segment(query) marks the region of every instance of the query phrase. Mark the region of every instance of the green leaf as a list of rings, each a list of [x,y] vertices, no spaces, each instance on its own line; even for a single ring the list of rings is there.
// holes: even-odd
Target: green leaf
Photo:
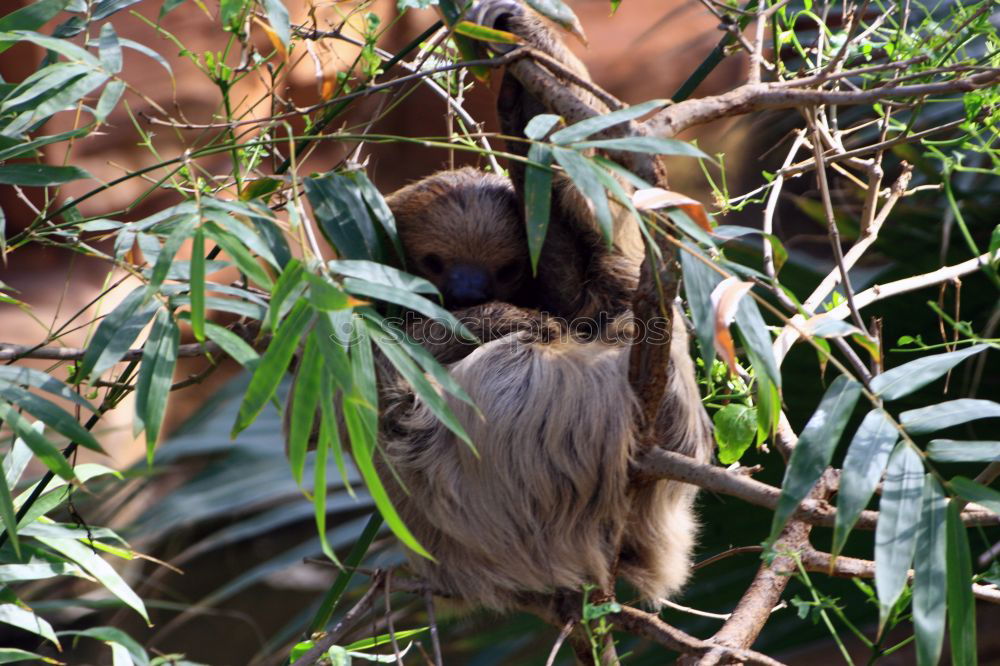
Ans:
[[[818,480],[831,460],[833,453],[861,392],[861,384],[842,374],[832,382],[815,411],[804,428],[790,457],[782,485],[782,491],[774,515],[769,541],[775,540],[787,521]]]
[[[546,235],[551,213],[552,185],[553,174],[551,168],[543,168],[528,163],[525,167],[524,195],[525,201],[525,218],[527,238],[533,275],[537,271],[537,265]],[[553,159],[553,152],[547,145],[535,143],[530,146],[528,160],[550,167]],[[540,116],[536,116],[533,120],[537,120]]]
[[[378,284],[354,278],[346,278],[343,285],[347,291],[354,294],[401,305],[432,319],[439,320],[453,331],[465,338],[472,341],[476,340],[474,335],[448,311],[427,299],[405,290],[382,284]]]
[[[686,246],[680,253],[684,286],[687,303],[691,311],[695,331],[705,368],[710,370],[715,358],[714,334],[714,313],[711,301],[711,293],[722,280],[721,276],[704,263],[705,256],[698,250],[689,251]]]
[[[397,342],[384,334],[382,328],[376,324],[364,319],[370,335],[385,356],[413,389],[417,396],[445,426],[474,451],[475,447],[462,425],[454,415],[445,400],[428,380],[410,357]]]
[[[88,546],[75,539],[61,538],[54,538],[47,536],[35,524],[22,527],[22,535],[31,536],[57,552],[75,562],[96,579],[111,593],[138,613],[149,624],[149,619],[143,602],[114,569]]]
[[[0,647],[0,664],[14,663],[23,661],[32,660],[38,663],[47,664],[62,664],[55,659],[24,650],[16,648],[4,648]]]
[[[278,278],[271,293],[265,325],[265,329],[270,330],[274,329],[279,321],[304,290],[305,271],[299,259],[292,259],[285,266]]]
[[[578,19],[570,7],[561,0],[526,0],[527,4],[537,12],[553,21],[557,24],[566,27],[580,24]]]
[[[960,441],[944,439],[935,439],[930,442],[927,449],[928,456],[935,461],[944,462],[995,462],[1000,461],[1000,441]]]
[[[160,310],[157,315],[150,334],[143,348],[143,352],[136,385],[134,435],[145,428],[146,440],[147,463],[151,465],[167,405],[177,359],[180,335],[176,322],[167,310]]]
[[[359,193],[367,206],[370,216],[379,223],[385,235],[389,240],[401,262],[406,258],[398,234],[394,217],[383,196],[368,178],[364,171],[357,169],[344,172],[344,176],[353,182],[357,187]]]
[[[938,662],[943,644],[946,608],[946,538],[945,517],[947,500],[936,480],[929,473],[925,477],[917,540],[917,551],[921,555],[915,559],[912,605],[913,622],[915,627],[917,660],[918,666],[935,666]]]
[[[95,437],[79,423],[77,419],[56,404],[35,394],[16,386],[10,386],[0,389],[0,397],[26,411],[50,428],[60,433],[68,439],[100,453],[105,453]]]
[[[37,561],[26,564],[16,564],[0,565],[0,583],[7,585],[16,582],[43,580],[60,576],[70,575],[85,578],[90,578],[79,567],[67,562],[44,562]]]
[[[160,20],[170,12],[174,9],[179,6],[185,2],[185,0],[164,0],[159,13],[158,17]]]
[[[61,645],[50,624],[43,618],[15,604],[3,603],[0,607],[0,623],[7,624],[37,635],[50,641],[57,646]]]
[[[50,96],[39,102],[37,106],[23,112],[7,125],[4,129],[4,133],[12,135],[22,133],[35,124],[46,119],[59,112],[73,109],[89,94],[105,83],[110,76],[100,70],[83,76],[58,89]]]
[[[781,389],[781,374],[773,354],[770,335],[765,322],[755,301],[749,295],[745,295],[740,299],[735,318],[735,322],[745,345],[747,353],[756,371],[767,375],[777,388]]]
[[[351,299],[340,287],[325,275],[318,275],[306,272],[305,277],[310,286],[310,301],[317,310],[326,311],[333,311],[351,308]]]
[[[99,40],[99,56],[102,63],[106,70],[112,73],[118,73],[121,71],[123,62],[121,45],[112,23],[105,23],[101,29]]]
[[[527,138],[538,141],[542,140],[562,119],[560,116],[552,114],[540,114],[535,116],[528,122],[523,131]]]
[[[22,163],[0,165],[0,184],[38,187],[53,186],[76,180],[94,178],[86,170],[75,166],[56,166]]]
[[[206,236],[222,248],[236,264],[241,272],[254,282],[269,291],[273,288],[273,282],[268,274],[253,255],[249,252],[240,239],[223,230],[218,228],[210,222],[202,227]]]
[[[880,633],[906,584],[910,567],[914,556],[924,480],[921,458],[903,441],[895,449],[889,462],[883,493],[879,506],[880,513],[875,536],[875,583],[878,594],[880,617],[879,621]],[[879,409],[868,414],[874,414],[884,421]]]
[[[113,627],[101,626],[78,631],[66,631],[71,635],[87,637],[99,640],[112,645],[118,645],[127,650],[128,654],[134,662],[140,666],[149,666],[149,657],[140,644],[123,631]]]
[[[193,239],[190,272],[189,290],[190,298],[190,320],[193,334],[198,342],[204,342],[205,338],[206,317],[205,306],[206,290],[205,241],[203,228],[199,226],[195,231]]]
[[[49,469],[62,478],[70,480],[75,478],[73,470],[69,463],[56,446],[50,442],[11,406],[4,402],[0,402],[0,418],[32,451],[39,460]]]
[[[149,279],[148,288],[151,294],[157,292],[167,276],[170,267],[181,246],[191,235],[198,220],[196,215],[180,219],[165,240],[161,250],[158,254]]]
[[[35,149],[52,143],[56,143],[84,136],[90,133],[94,128],[93,123],[73,130],[52,135],[41,136],[28,141],[19,142],[15,142],[11,145],[0,150],[0,161],[11,159],[23,156],[34,156],[37,154]],[[82,224],[80,228],[84,228]]]
[[[267,14],[268,20],[272,28],[278,36],[282,43],[287,47],[291,39],[291,34],[288,10],[281,0],[261,0]]]
[[[851,530],[872,496],[885,468],[898,437],[898,431],[883,409],[874,409],[866,415],[850,444],[844,461],[837,497],[837,509],[831,553],[835,558],[840,553]]]
[[[139,287],[131,292],[101,323],[87,346],[86,352],[78,367],[77,375],[80,379],[95,380],[120,360],[161,305],[157,299],[150,298],[148,290],[144,287]]]
[[[655,99],[617,111],[583,120],[553,133],[550,139],[554,144],[564,145],[583,140],[591,135],[621,123],[626,122],[647,114],[668,104],[669,100]]]
[[[221,347],[222,351],[245,368],[252,371],[256,368],[259,357],[258,353],[238,335],[223,327],[210,322],[206,322],[206,336]]]
[[[695,146],[686,141],[653,136],[632,136],[620,138],[585,141],[571,144],[573,149],[582,150],[593,148],[608,151],[622,151],[639,152],[660,155],[671,155],[692,157],[711,160],[711,158]]]
[[[126,85],[124,81],[119,80],[115,80],[108,83],[102,92],[94,111],[95,118],[99,122],[104,122],[107,117],[113,110],[124,93]]]
[[[6,366],[0,365],[0,387],[7,385],[35,387],[65,399],[93,413],[97,411],[93,405],[61,381],[40,370],[16,365]]]
[[[30,75],[7,94],[0,106],[0,111],[7,112],[17,109],[22,111],[28,108],[29,103],[40,98],[44,99],[52,95],[53,91],[72,82],[93,71],[92,67],[78,63],[58,62],[45,67]]]
[[[0,33],[0,42],[18,42],[24,40],[35,44],[44,49],[53,51],[64,56],[69,60],[90,65],[92,69],[100,69],[101,63],[95,56],[83,48],[66,39],[44,35],[28,30],[18,29]],[[6,45],[0,45],[0,48],[6,48]]]
[[[954,501],[950,501],[947,506],[946,533],[946,553],[947,575],[946,591],[948,612],[948,630],[951,647],[952,663],[958,666],[974,666],[977,662],[977,652],[975,610],[975,602],[972,592],[972,567],[970,550],[966,528],[962,523],[959,505]]]
[[[6,479],[6,475],[1,475],[5,478],[0,478],[0,519],[7,534],[16,556],[18,560],[22,559],[20,544],[20,540],[17,533],[17,520],[11,490]]]
[[[901,365],[873,378],[871,385],[872,389],[885,400],[894,400],[910,394],[942,376],[960,362],[987,349],[988,345],[977,345],[958,351],[928,356]]]
[[[359,187],[355,182],[339,174],[331,172],[317,178],[307,178],[303,182],[307,196],[313,208],[315,219],[325,237],[336,249],[339,256],[345,259],[383,261],[387,255],[379,240],[377,230],[369,213]]]
[[[412,292],[439,295],[439,291],[432,283],[425,279],[388,266],[370,261],[352,260],[333,260],[328,263],[330,269],[343,276],[355,278]]]
[[[757,429],[756,421],[757,417],[756,410],[745,405],[733,403],[725,406],[714,414],[713,418],[715,439],[719,448],[718,458],[721,464],[728,465],[738,461],[753,442]]]
[[[35,30],[41,27],[63,10],[69,4],[70,0],[37,0],[31,4],[11,12],[0,18],[0,31],[27,30]],[[0,47],[0,51],[4,50],[7,46]]]
[[[454,26],[454,33],[473,39],[486,42],[504,44],[520,44],[521,40],[515,34],[505,31],[492,28],[465,20],[457,22]]]
[[[378,512],[374,512],[344,561],[344,567],[322,599],[320,605],[309,626],[309,634],[324,630],[332,618],[338,603],[354,574],[377,535],[383,523],[383,519]]]
[[[912,435],[926,434],[971,421],[986,418],[1000,418],[1000,404],[988,400],[970,399],[957,399],[922,408],[902,412],[900,416],[901,425]]]
[[[362,414],[362,410],[369,410],[369,417],[377,417],[373,407],[346,399],[343,404],[344,419],[350,438],[355,464],[361,474],[378,509],[387,525],[403,544],[418,554],[432,560],[434,559],[415,538],[400,518],[375,470],[372,459],[376,449],[375,433],[370,427],[366,427],[366,420]]]
[[[322,379],[324,371],[323,356],[320,352],[320,347],[316,340],[317,334],[314,328],[307,336],[302,357],[297,369],[291,403],[287,408],[290,412],[287,448],[292,474],[296,482],[301,486],[309,442],[314,430],[321,391]],[[332,399],[331,395],[323,399]]]
[[[985,507],[994,513],[1000,515],[1000,492],[987,487],[981,484],[964,477],[959,476],[952,479],[949,484],[953,491],[966,500],[977,503]]]
[[[271,342],[254,372],[239,410],[238,416],[231,433],[232,438],[250,425],[273,395],[288,370],[289,364],[303,334],[313,318],[314,311],[305,300],[299,299],[287,318],[277,330]]]
[[[91,20],[98,21],[108,17],[115,13],[140,2],[140,0],[100,0],[93,9]]]
[[[563,167],[575,186],[594,206],[594,213],[600,228],[608,244],[612,241],[614,232],[613,225],[613,220],[606,192],[594,170],[601,168],[580,153],[570,149],[554,147],[552,150],[555,160]],[[560,130],[557,134],[567,130]]]

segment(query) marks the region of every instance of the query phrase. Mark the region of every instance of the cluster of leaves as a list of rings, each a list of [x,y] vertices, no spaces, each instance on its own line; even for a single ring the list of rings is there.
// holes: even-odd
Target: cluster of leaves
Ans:
[[[439,388],[456,400],[470,399],[426,350],[392,326],[386,316],[401,307],[446,322],[459,335],[472,337],[438,302],[434,285],[406,273],[391,212],[363,171],[340,169],[301,180],[291,166],[316,141],[413,140],[344,131],[321,134],[389,65],[375,46],[384,28],[371,18],[364,20],[363,47],[351,70],[323,89],[324,102],[306,117],[306,132],[279,140],[280,118],[239,139],[232,130],[251,110],[234,103],[233,89],[253,71],[283,70],[300,39],[281,0],[224,0],[218,22],[230,37],[225,49],[198,55],[158,27],[178,45],[220,92],[219,130],[185,151],[65,202],[54,187],[93,177],[78,166],[53,165],[39,159],[43,146],[49,150],[95,133],[118,106],[129,84],[122,78],[123,48],[147,55],[169,71],[171,65],[149,47],[119,36],[109,18],[139,0],[42,0],[0,18],[0,50],[25,40],[45,50],[46,55],[33,75],[18,83],[0,83],[0,184],[47,189],[44,205],[24,231],[10,237],[0,219],[0,254],[38,242],[105,260],[141,283],[98,326],[66,383],[47,372],[12,366],[0,372],[0,420],[13,432],[0,486],[0,620],[59,644],[50,625],[20,600],[45,597],[46,589],[30,583],[18,598],[10,585],[65,576],[91,578],[145,618],[143,602],[95,551],[130,560],[136,555],[111,530],[81,528],[48,517],[71,500],[70,488],[111,472],[104,467],[70,464],[75,447],[102,448],[89,430],[129,392],[135,391],[135,434],[144,433],[151,464],[171,390],[182,334],[188,330],[214,364],[222,354],[241,364],[250,375],[230,416],[233,436],[244,433],[272,402],[286,405],[289,466],[297,497],[311,500],[293,513],[283,506],[213,538],[213,547],[250,532],[311,515],[319,532],[316,539],[289,554],[289,562],[322,551],[332,562],[346,544],[354,543],[345,569],[318,605],[292,632],[327,628],[359,564],[381,528],[381,517],[328,529],[328,512],[356,500],[356,507],[377,509],[386,525],[409,548],[429,557],[396,513],[374,469],[377,452],[376,357],[385,358],[450,429],[471,446]],[[947,614],[956,664],[974,660],[970,546],[959,515],[964,500],[1000,511],[1000,493],[962,476],[946,478],[935,464],[1000,459],[1000,443],[989,441],[932,440],[920,447],[920,436],[1000,412],[1000,404],[966,398],[906,410],[894,418],[886,405],[930,383],[991,343],[962,328],[968,347],[925,357],[881,374],[867,388],[846,373],[834,379],[803,431],[782,483],[782,497],[773,519],[772,541],[831,461],[857,403],[864,397],[873,404],[846,447],[833,549],[837,555],[885,473],[876,535],[876,588],[881,626],[893,626],[911,599],[921,663],[933,663],[940,653]],[[567,126],[555,115],[540,115],[527,126],[526,221],[532,265],[536,267],[549,217],[553,166],[558,165],[591,202],[601,229],[610,238],[615,204],[644,219],[643,231],[649,241],[666,231],[681,239],[684,286],[711,392],[721,460],[733,462],[772,436],[781,412],[782,379],[759,305],[724,275],[769,285],[771,279],[743,263],[729,259],[722,245],[760,232],[747,226],[704,226],[676,207],[664,215],[639,212],[623,181],[639,189],[650,186],[593,150],[706,157],[687,143],[654,137],[598,139],[594,135],[625,120],[636,119],[664,105],[663,99]],[[997,164],[993,135],[983,129],[996,112],[994,92],[980,90],[963,98],[966,122],[962,147],[926,142],[925,156],[944,165],[948,202],[972,252],[980,254],[952,186],[951,174],[991,174]],[[156,174],[151,190],[169,189],[179,200],[169,207],[135,221],[113,213],[83,216],[78,205],[137,175]],[[807,74],[816,68],[801,23],[815,20],[834,53],[844,36],[830,30],[809,2],[774,13],[778,54],[788,44],[802,59],[778,61],[780,72]],[[878,52],[900,61],[939,51],[932,12],[913,31],[891,20],[850,57],[870,58]],[[81,633],[110,644],[117,663],[159,663],[121,632],[104,626]],[[815,328],[813,342],[824,359],[832,357],[827,339],[847,336],[873,348],[865,333],[848,325]],[[732,320],[751,371],[740,377],[727,372],[736,364],[728,355],[721,363],[715,350],[733,350]],[[248,27],[258,11],[275,48],[269,55],[252,50]],[[48,120],[69,109],[88,119],[66,133],[44,134]],[[223,178],[198,168],[197,160],[218,154],[232,155],[232,171]],[[385,642],[383,636],[332,649],[333,663]],[[597,644],[614,609],[585,607]],[[475,38],[497,38],[471,28],[459,29],[458,48],[467,58],[475,53]],[[912,70],[953,65],[966,56],[964,43]],[[33,485],[17,490],[28,459],[35,458],[49,472]],[[996,45],[988,11],[963,27]],[[68,401],[94,416],[85,426],[42,392]],[[323,262],[312,229],[318,228],[337,251],[339,260]],[[421,143],[480,151],[470,136]],[[294,356],[300,352],[290,399],[284,400],[282,386]],[[974,15],[979,5],[960,9],[949,20],[955,26]],[[240,332],[215,322],[217,312],[240,319]],[[36,32],[65,11],[71,15],[50,34]],[[768,234],[779,268],[789,253]],[[461,17],[455,3],[440,4],[450,22]],[[155,138],[136,125],[141,141],[155,153]],[[918,551],[912,596],[905,575]],[[420,44],[420,38],[388,60],[399,61]],[[905,131],[913,121],[892,119],[893,131]],[[181,4],[177,0],[162,2],[160,17]],[[543,3],[549,15],[563,11],[560,2]],[[239,583],[246,586],[267,572],[251,572]],[[122,364],[128,351],[141,343],[142,353]],[[219,516],[220,507],[205,508],[201,518]],[[30,310],[11,294],[0,298]],[[242,481],[268,487],[261,476]],[[177,258],[187,244],[191,259]]]

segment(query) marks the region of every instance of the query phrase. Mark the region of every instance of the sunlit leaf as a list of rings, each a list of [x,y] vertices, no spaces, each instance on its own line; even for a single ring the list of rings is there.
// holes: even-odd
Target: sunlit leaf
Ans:
[[[608,151],[627,151],[661,155],[686,156],[707,159],[712,159],[691,143],[682,140],[653,136],[631,136],[619,138],[584,141],[572,144],[574,149],[586,149],[593,148]]]
[[[556,147],[552,149],[555,160],[563,167],[577,189],[593,204],[595,217],[602,232],[607,242],[611,243],[614,233],[612,216],[608,201],[606,192],[594,170],[600,168],[587,158],[578,152],[568,149]],[[567,130],[561,130],[552,136],[554,141],[556,135]]]
[[[790,457],[782,485],[782,492],[775,510],[769,540],[773,541],[800,503],[813,487],[829,464],[837,444],[861,392],[861,384],[842,374],[834,380],[824,395],[819,405],[805,426]]]
[[[565,145],[583,140],[594,134],[614,126],[637,118],[666,105],[670,101],[661,99],[655,99],[606,114],[592,117],[576,123],[553,133],[550,139],[554,144]]]
[[[881,632],[892,609],[906,585],[909,570],[914,556],[924,481],[923,466],[920,458],[906,442],[900,442],[889,461],[884,488],[879,506],[879,517],[875,537],[875,581],[879,602]],[[879,410],[870,413],[868,417],[876,416],[884,423],[884,417]]]
[[[40,187],[60,185],[74,180],[94,178],[91,174],[82,168],[74,166],[56,166],[37,164],[27,164],[18,163],[0,165],[0,184]]]
[[[135,341],[139,334],[160,307],[160,301],[150,297],[148,290],[144,287],[139,287],[131,292],[100,324],[88,345],[85,354],[78,367],[78,377],[93,381],[107,370],[116,364]]]
[[[16,405],[42,422],[49,428],[58,432],[68,439],[100,453],[104,451],[94,436],[81,425],[76,418],[54,403],[35,394],[16,386],[0,387],[0,398]]]
[[[204,230],[199,226],[195,231],[192,246],[192,257],[190,267],[190,279],[189,283],[190,293],[190,320],[193,335],[200,342],[205,341],[206,311],[205,313],[206,270],[205,243]]]
[[[837,509],[831,553],[835,557],[840,553],[860,513],[867,505],[873,494],[899,435],[893,423],[883,409],[875,409],[868,413],[855,434],[850,444],[843,464],[840,485],[837,495]],[[922,470],[917,488],[922,484]]]
[[[894,400],[910,394],[942,376],[956,365],[970,356],[977,354],[987,349],[988,345],[977,345],[957,351],[923,357],[887,371],[873,378],[871,388],[885,400]]]
[[[913,621],[916,635],[917,666],[935,666],[938,662],[943,644],[946,609],[946,499],[937,481],[929,473],[925,477],[917,540],[917,551],[921,555],[915,558],[912,605]]]
[[[56,474],[65,479],[74,479],[75,477],[72,467],[56,446],[50,442],[9,404],[0,401],[0,418],[32,451],[41,463]]]
[[[756,410],[743,404],[731,403],[716,412],[713,417],[714,434],[719,450],[718,454],[720,464],[729,465],[739,460],[753,442],[757,429],[756,421],[757,417]]]
[[[1000,404],[988,400],[974,399],[959,399],[940,403],[926,407],[902,412],[900,416],[901,423],[908,432],[913,435],[926,434],[971,421],[986,418],[1000,418]]]
[[[0,623],[8,624],[46,639],[59,646],[60,644],[51,625],[43,618],[17,605],[3,602],[0,606]]]

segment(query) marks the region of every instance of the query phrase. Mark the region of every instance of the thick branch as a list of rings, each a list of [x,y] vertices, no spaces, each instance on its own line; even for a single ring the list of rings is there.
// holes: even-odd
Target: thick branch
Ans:
[[[641,473],[653,478],[670,479],[688,483],[713,492],[737,497],[752,504],[770,509],[775,509],[782,490],[778,488],[751,478],[730,472],[718,466],[700,463],[686,456],[656,448],[640,458],[637,465]],[[836,517],[836,507],[825,500],[809,497],[801,503],[793,518],[817,526],[832,527]],[[973,505],[961,514],[965,526],[1000,525],[1000,516]],[[872,530],[877,526],[878,511],[867,510],[862,512],[856,525],[856,529]]]
[[[904,86],[886,86],[865,90],[854,91],[790,88],[787,83],[746,84],[724,94],[684,101],[666,108],[644,124],[646,130],[655,135],[671,137],[688,128],[721,119],[767,109],[791,108],[814,105],[852,105],[872,103],[891,98],[919,97],[928,95],[966,92],[996,84],[1000,79],[1000,68],[950,80]]]

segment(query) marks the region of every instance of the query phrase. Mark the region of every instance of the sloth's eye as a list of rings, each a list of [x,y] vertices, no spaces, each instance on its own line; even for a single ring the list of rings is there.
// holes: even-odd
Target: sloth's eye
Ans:
[[[518,261],[512,261],[500,268],[496,275],[497,279],[502,282],[509,282],[513,280],[518,276],[520,266]]]
[[[433,254],[429,254],[422,258],[421,263],[426,271],[432,274],[440,274],[444,269],[444,263],[440,256]]]

